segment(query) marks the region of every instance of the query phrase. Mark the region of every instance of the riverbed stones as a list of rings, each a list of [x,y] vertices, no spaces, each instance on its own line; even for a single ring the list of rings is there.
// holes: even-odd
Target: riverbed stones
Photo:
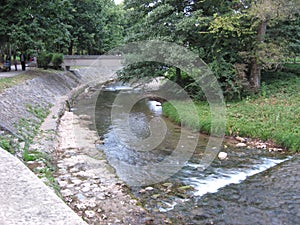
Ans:
[[[219,152],[218,154],[218,158],[221,160],[225,160],[228,156],[229,155],[225,152]]]
[[[236,144],[236,147],[247,147],[247,144],[245,143],[240,143]]]
[[[139,206],[137,201],[132,199],[127,192],[126,185],[117,178],[99,150],[95,146],[95,137],[96,133],[90,132],[87,127],[81,123],[79,117],[70,112],[66,112],[62,118],[62,122],[59,127],[60,133],[60,145],[57,152],[58,169],[56,175],[56,179],[61,189],[61,193],[65,200],[71,208],[86,220],[90,224],[142,224],[142,219],[147,213]],[[153,187],[147,187],[147,191],[153,190]]]
[[[155,189],[152,187],[147,187],[146,186],[145,191],[153,191]]]
[[[240,142],[245,143],[248,141],[246,140],[248,139],[244,138],[238,136],[234,138],[236,139],[236,140]]]

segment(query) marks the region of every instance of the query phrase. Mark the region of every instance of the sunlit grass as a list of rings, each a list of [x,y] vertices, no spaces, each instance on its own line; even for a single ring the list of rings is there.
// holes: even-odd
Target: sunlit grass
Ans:
[[[264,140],[271,140],[278,144],[292,151],[300,151],[300,77],[293,73],[278,73],[266,74],[263,80],[262,91],[262,95],[255,98],[250,97],[238,102],[226,103],[226,135],[237,135],[246,137],[257,138]],[[194,103],[198,113],[198,121],[194,115],[190,113],[194,104],[176,101],[163,104],[163,113],[177,123],[180,123],[193,129],[210,134],[211,122],[210,109],[208,103],[204,102],[200,102]],[[174,106],[181,112],[181,118],[177,113]]]

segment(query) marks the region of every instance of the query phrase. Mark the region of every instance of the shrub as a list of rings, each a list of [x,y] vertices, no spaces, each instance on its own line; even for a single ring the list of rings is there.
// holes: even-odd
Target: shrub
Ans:
[[[53,54],[51,53],[42,52],[44,53],[40,53],[38,56],[38,67],[41,68],[47,69],[48,68],[53,56]]]
[[[53,53],[52,62],[54,69],[60,69],[61,67],[62,62],[63,64],[63,54],[59,53],[55,53],[54,55]]]

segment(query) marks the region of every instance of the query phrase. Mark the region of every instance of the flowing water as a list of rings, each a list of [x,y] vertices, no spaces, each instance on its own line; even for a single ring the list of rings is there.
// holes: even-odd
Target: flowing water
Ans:
[[[138,91],[130,88],[113,84],[101,90],[97,101],[95,115],[96,126],[99,134],[104,143],[104,151],[109,162],[115,169],[118,176],[129,184],[131,180],[141,184],[132,186],[132,192],[143,204],[146,208],[158,217],[167,217],[166,223],[171,221],[175,224],[299,224],[300,218],[300,159],[298,155],[292,156],[276,153],[270,153],[264,150],[241,148],[230,148],[224,149],[228,154],[228,159],[223,161],[216,158],[206,170],[201,170],[201,162],[208,137],[173,124],[167,119],[162,116],[162,108],[159,102],[146,98],[142,99],[136,103],[130,112],[128,118],[129,124],[125,124],[130,128],[120,127],[112,122],[112,108],[122,108],[122,105],[116,105],[115,99],[120,93],[128,97],[136,95]],[[151,151],[136,151],[138,145],[134,144],[136,140],[145,139],[152,135],[150,127],[153,119],[163,120],[165,124],[158,136],[164,136],[163,142],[151,143]],[[185,162],[170,157],[177,146],[183,132],[188,139],[197,141],[197,146],[191,157]],[[169,160],[164,169],[173,165],[184,162],[180,167],[176,168],[174,174],[159,182],[150,184],[151,179],[156,176],[157,170],[150,169],[145,171],[140,171],[140,168],[151,168],[162,163],[165,159]],[[143,186],[145,180],[147,185]],[[190,141],[184,144],[189,145]]]

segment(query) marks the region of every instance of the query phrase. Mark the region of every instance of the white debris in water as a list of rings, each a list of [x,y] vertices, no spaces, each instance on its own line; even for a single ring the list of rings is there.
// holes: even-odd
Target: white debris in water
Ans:
[[[162,212],[167,212],[173,210],[174,208],[177,204],[177,202],[168,203],[168,202],[163,201],[162,203],[167,207],[159,207],[159,211]]]

